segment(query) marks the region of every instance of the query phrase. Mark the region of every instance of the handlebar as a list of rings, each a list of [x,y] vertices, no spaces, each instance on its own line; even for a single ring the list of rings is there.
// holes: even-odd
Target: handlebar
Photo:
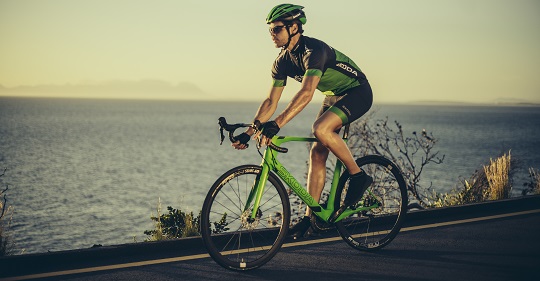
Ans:
[[[246,127],[252,127],[252,124],[240,123],[232,124],[228,124],[225,118],[221,116],[218,120],[218,123],[220,127],[220,138],[221,136],[220,144],[221,146],[225,138],[224,131],[224,130],[228,132],[228,136],[230,141],[233,143],[237,141],[238,140],[234,137],[234,133],[236,129]],[[277,151],[281,153],[287,153],[289,149],[281,147],[280,147],[274,144],[275,143],[270,143],[269,146],[272,149]]]

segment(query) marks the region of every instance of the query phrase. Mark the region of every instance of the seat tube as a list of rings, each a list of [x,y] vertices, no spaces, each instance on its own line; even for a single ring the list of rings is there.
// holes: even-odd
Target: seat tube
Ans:
[[[337,160],[336,165],[334,170],[331,188],[329,195],[327,208],[332,209],[334,208],[334,205],[337,188],[339,181],[343,168],[343,164],[341,161]],[[344,126],[343,136],[342,137],[345,142],[348,142],[350,124],[348,124]],[[337,200],[341,200],[341,198],[337,198]]]
[[[348,124],[344,126],[343,136],[342,138],[346,141],[348,139],[349,135],[350,124]]]
[[[336,193],[343,166],[342,162],[338,160],[337,161],[334,171],[331,187],[331,188],[328,199],[328,205],[325,207],[329,209],[334,209],[334,203],[336,199]],[[337,199],[340,200],[340,198]]]

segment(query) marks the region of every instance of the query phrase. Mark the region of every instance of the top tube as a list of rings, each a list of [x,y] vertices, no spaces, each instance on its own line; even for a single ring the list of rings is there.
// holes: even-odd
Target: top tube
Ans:
[[[295,141],[314,142],[318,142],[317,138],[311,137],[300,137],[278,136],[274,136],[272,143],[268,146],[273,149],[279,152],[286,153],[289,149],[279,147],[280,144],[286,142]],[[221,145],[224,139],[225,139],[224,130],[228,132],[229,138],[231,142],[235,142],[236,140],[234,136],[234,133],[236,129],[244,127],[250,127],[251,124],[242,123],[232,124],[228,124],[224,117],[219,117],[218,124],[220,125]],[[349,136],[349,132],[350,124],[344,125],[344,131],[342,137],[345,141]],[[273,142],[277,142],[274,144]]]
[[[313,137],[309,137],[289,136],[274,136],[271,145],[274,144],[274,146],[270,146],[270,149],[271,148],[278,151],[279,152],[285,153],[287,152],[287,148],[280,147],[281,144],[288,142],[319,142],[318,138]],[[348,139],[349,133],[349,124],[348,124],[344,126],[343,138],[345,141]]]

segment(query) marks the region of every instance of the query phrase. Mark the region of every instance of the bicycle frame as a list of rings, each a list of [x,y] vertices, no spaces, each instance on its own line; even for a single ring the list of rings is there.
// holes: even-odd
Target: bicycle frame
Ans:
[[[286,183],[316,215],[327,223],[329,218],[334,212],[334,206],[337,188],[341,174],[344,168],[341,161],[337,161],[334,171],[329,196],[326,207],[321,206],[278,160],[277,156],[279,152],[269,147],[267,147],[264,153],[261,165],[262,169],[261,173],[257,179],[249,195],[245,206],[244,211],[248,210],[253,200],[253,208],[251,211],[251,219],[256,219],[261,198],[263,194],[269,171],[274,171],[282,181]],[[317,138],[284,136],[274,136],[271,141],[278,146],[284,143],[289,142],[318,142]],[[362,207],[354,209],[348,209],[339,216],[336,220],[337,221],[356,213],[371,209],[377,206],[371,206],[367,207]],[[348,130],[345,130],[343,139],[347,143],[347,138]]]
[[[399,168],[393,162],[381,155],[367,155],[355,160],[356,164],[370,176],[366,178],[369,184],[367,190],[355,205],[341,204],[342,196],[346,191],[350,175],[347,168],[341,161],[336,161],[327,202],[319,204],[291,174],[278,159],[279,153],[286,153],[288,149],[280,145],[290,142],[315,143],[316,147],[322,145],[317,139],[312,137],[274,136],[264,151],[258,150],[262,158],[260,166],[250,164],[237,166],[222,174],[214,183],[206,195],[201,212],[201,236],[210,256],[220,265],[228,269],[245,271],[258,268],[274,257],[290,234],[289,224],[291,220],[290,203],[284,183],[313,211],[310,224],[314,232],[326,231],[334,227],[345,242],[354,249],[364,251],[372,251],[385,247],[395,238],[402,226],[408,205],[407,186]],[[235,136],[234,131],[240,128],[250,127],[257,131],[259,126],[244,123],[228,124],[225,117],[219,117],[218,122],[222,144],[227,134],[234,148],[241,149],[248,147],[238,144],[245,140],[245,136]],[[343,141],[347,144],[349,126],[344,126]],[[322,169],[320,176],[327,176],[325,164]]]

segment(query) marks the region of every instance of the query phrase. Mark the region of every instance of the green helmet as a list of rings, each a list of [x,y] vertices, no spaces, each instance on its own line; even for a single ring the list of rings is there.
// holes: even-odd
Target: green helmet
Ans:
[[[266,19],[267,25],[275,21],[288,21],[299,20],[304,25],[307,21],[305,14],[302,10],[305,7],[301,6],[292,4],[281,4],[276,6],[271,10]]]

